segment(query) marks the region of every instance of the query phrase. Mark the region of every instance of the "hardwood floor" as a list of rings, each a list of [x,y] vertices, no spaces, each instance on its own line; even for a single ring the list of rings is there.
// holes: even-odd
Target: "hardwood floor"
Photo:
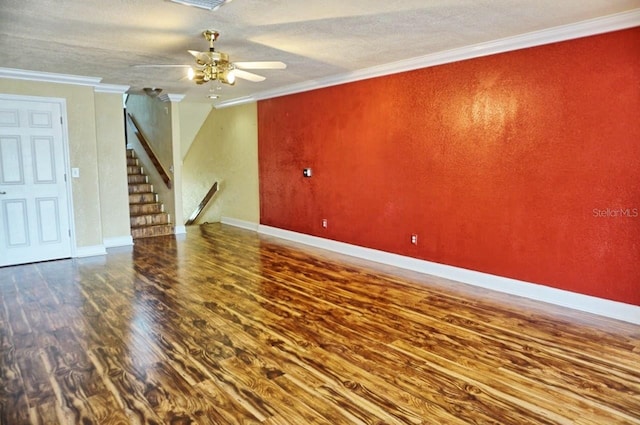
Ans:
[[[329,253],[217,224],[190,228],[186,238],[162,237],[137,240],[134,248],[113,250],[109,256],[0,268],[0,422],[4,424],[258,424],[271,425],[298,424],[640,424],[640,326],[580,313]]]

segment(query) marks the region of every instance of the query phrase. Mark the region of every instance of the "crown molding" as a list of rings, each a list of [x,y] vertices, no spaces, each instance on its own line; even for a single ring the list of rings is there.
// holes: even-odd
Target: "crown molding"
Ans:
[[[216,108],[220,108],[287,95],[383,76],[475,58],[532,47],[610,32],[640,26],[640,8],[629,11],[547,29],[449,50],[354,71],[347,73],[328,77],[309,82],[303,82],[276,89],[259,92],[250,97],[242,97],[226,100],[215,105]]]
[[[0,78],[5,78],[43,82],[78,85],[94,87],[94,91],[100,93],[108,93],[123,94],[131,87],[127,85],[120,85],[100,83],[102,79],[101,77],[94,77],[53,73],[7,68],[0,68]]]
[[[214,102],[213,107],[217,109],[220,108],[220,109],[233,106],[245,104],[257,101],[259,99],[253,96],[245,96],[241,97],[235,98],[215,103]],[[260,100],[267,98],[265,97],[260,97]],[[272,97],[276,97],[281,95],[271,96]],[[265,93],[264,91],[260,93]],[[289,94],[288,92],[284,94]],[[296,92],[291,92],[294,93]]]
[[[162,94],[157,98],[163,102],[178,102],[182,101],[185,97],[185,95],[183,94],[174,94],[169,93],[165,94]]]
[[[94,92],[99,93],[105,93],[120,94],[124,94],[128,89],[129,91],[130,86],[126,85],[104,84],[99,84],[95,86]]]
[[[32,81],[56,83],[89,86],[98,86],[102,78],[98,77],[81,76],[34,71],[6,68],[0,68],[0,78],[7,78]]]

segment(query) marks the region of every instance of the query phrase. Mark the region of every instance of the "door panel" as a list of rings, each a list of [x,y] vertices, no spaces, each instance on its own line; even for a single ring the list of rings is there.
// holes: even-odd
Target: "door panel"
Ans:
[[[34,183],[55,183],[55,164],[53,138],[49,137],[38,137],[33,139],[32,147],[35,173],[34,178]]]
[[[59,220],[59,211],[57,198],[41,198],[36,200],[38,223],[39,244],[50,243],[58,243],[61,239],[61,232]]]
[[[70,219],[65,168],[64,143],[61,120],[61,106],[57,103],[0,99],[0,266],[71,257]]]
[[[3,220],[3,224],[7,232],[8,237],[6,243],[9,248],[29,247],[29,237],[26,199],[14,199],[12,200],[2,200],[5,214],[4,217],[11,217],[11,220]]]
[[[20,138],[16,136],[0,137],[0,166],[2,167],[0,171],[0,184],[24,184],[24,178]]]

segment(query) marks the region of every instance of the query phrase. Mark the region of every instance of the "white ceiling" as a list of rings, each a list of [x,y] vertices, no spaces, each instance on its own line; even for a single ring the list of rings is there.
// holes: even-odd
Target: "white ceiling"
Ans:
[[[164,0],[0,0],[0,67],[103,78],[101,83],[131,86],[132,92],[147,87],[162,87],[165,93],[185,94],[188,99],[208,101],[207,94],[215,85],[198,86],[184,78],[185,68],[141,68],[134,65],[165,64],[193,64],[193,58],[186,50],[206,50],[208,46],[201,34],[204,29],[217,29],[221,34],[216,50],[230,54],[232,61],[279,60],[289,65],[286,70],[255,71],[268,79],[256,84],[241,80],[234,86],[223,86],[219,93],[226,102],[293,87],[313,86],[314,82],[333,81],[373,67],[515,36],[638,9],[640,0],[294,0],[235,0],[214,11],[184,6]]]

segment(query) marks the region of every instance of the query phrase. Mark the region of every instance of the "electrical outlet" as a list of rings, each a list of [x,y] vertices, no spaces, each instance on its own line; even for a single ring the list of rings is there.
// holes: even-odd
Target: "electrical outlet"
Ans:
[[[418,235],[416,234],[412,234],[411,237],[411,244],[416,245],[417,245],[418,241]]]
[[[322,219],[322,226],[323,228],[327,228],[328,227],[328,223],[327,219]]]

